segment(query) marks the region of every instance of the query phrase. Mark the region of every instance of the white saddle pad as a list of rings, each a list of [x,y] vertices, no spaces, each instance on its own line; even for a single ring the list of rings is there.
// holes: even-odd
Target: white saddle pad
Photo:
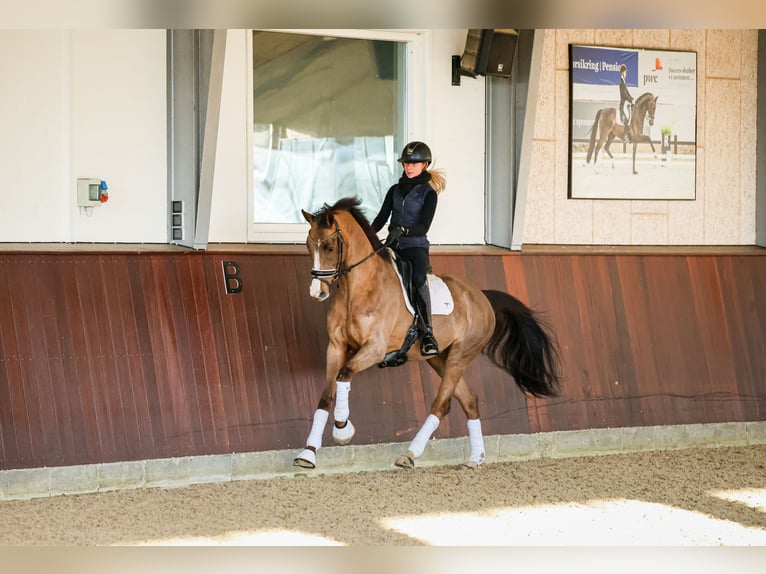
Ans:
[[[431,299],[432,315],[449,315],[454,309],[454,301],[448,287],[441,278],[433,274],[428,274],[427,277]],[[407,295],[406,288],[396,266],[395,261],[391,262],[397,274],[402,291],[406,306],[410,313],[414,315],[415,313]]]

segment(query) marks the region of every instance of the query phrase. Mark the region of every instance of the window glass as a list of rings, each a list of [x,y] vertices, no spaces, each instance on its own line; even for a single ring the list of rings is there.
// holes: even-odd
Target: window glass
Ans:
[[[379,207],[388,188],[398,177],[397,150],[403,145],[404,121],[404,64],[405,44],[400,42],[346,38],[263,31],[253,31],[253,223],[258,224],[281,224],[304,223],[300,209],[312,211],[341,197],[359,196],[370,218]]]

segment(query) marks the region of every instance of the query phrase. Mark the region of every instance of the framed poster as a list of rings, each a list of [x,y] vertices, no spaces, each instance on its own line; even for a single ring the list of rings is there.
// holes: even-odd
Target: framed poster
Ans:
[[[569,44],[570,83],[569,199],[632,199],[693,200],[696,196],[696,137],[697,53],[693,52],[580,45]]]

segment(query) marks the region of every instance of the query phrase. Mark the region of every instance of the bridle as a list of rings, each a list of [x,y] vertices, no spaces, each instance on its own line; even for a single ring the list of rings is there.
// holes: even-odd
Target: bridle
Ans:
[[[372,257],[385,248],[385,244],[373,251],[359,261],[351,265],[344,267],[343,262],[344,256],[343,252],[344,242],[343,236],[337,222],[335,222],[335,232],[322,239],[317,240],[312,237],[310,230],[308,234],[308,240],[315,245],[318,250],[322,243],[336,236],[338,237],[338,255],[335,267],[334,269],[311,269],[311,277],[320,281],[329,287],[342,276],[346,274]]]

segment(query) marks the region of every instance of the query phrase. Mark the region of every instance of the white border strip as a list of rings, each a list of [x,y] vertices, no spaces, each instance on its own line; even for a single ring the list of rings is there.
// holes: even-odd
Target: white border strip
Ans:
[[[330,474],[354,472],[394,470],[393,462],[406,448],[405,442],[368,445],[324,447],[318,454],[318,470],[307,470],[294,467],[292,463],[298,449],[217,455],[197,456],[72,466],[6,470],[0,472],[0,501],[145,488],[177,488],[195,484]],[[585,456],[594,456],[660,450],[746,446],[766,444],[766,421],[739,423],[721,423],[618,428],[508,435],[485,436],[488,463]],[[467,437],[430,440],[422,459],[417,460],[418,467],[428,467],[458,464],[466,460],[470,449]]]

